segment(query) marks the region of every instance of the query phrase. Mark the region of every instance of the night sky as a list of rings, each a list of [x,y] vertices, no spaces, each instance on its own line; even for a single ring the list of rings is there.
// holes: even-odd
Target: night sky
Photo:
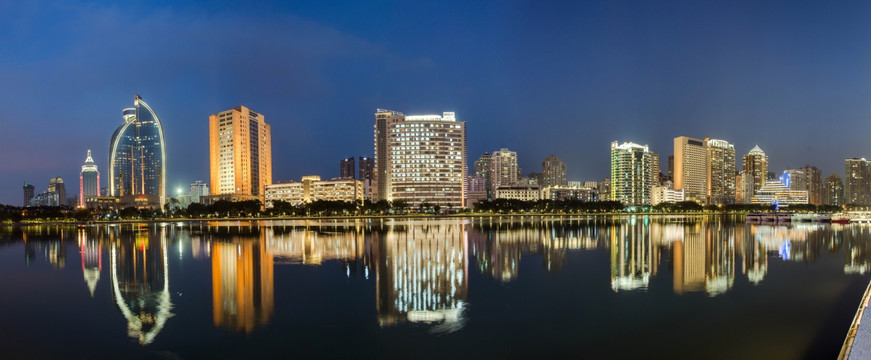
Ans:
[[[242,104],[264,115],[272,126],[273,181],[299,180],[302,175],[338,176],[338,160],[350,156],[372,156],[374,109],[386,108],[414,115],[455,111],[459,120],[467,122],[469,165],[482,153],[506,147],[517,152],[523,172],[541,171],[541,160],[553,153],[567,163],[569,180],[593,181],[609,176],[609,143],[614,140],[647,144],[661,156],[664,173],[674,136],[713,137],[734,143],[738,159],[757,144],[769,155],[771,171],[810,164],[843,177],[845,157],[871,157],[871,2],[710,2],[528,1],[335,2],[329,1],[252,4],[214,1],[188,2],[172,1],[113,4],[0,0],[0,203],[20,205],[22,180],[35,185],[37,193],[46,190],[49,178],[62,175],[70,192],[78,192],[78,172],[90,147],[106,184],[109,139],[121,120],[121,109],[132,106],[134,94],[140,94],[161,118],[167,138],[168,190],[208,178],[208,115]]]

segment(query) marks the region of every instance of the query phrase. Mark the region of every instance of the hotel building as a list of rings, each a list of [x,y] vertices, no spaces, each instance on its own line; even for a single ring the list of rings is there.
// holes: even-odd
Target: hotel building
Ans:
[[[629,142],[619,144],[615,140],[611,145],[611,177],[610,192],[611,200],[621,202],[626,205],[649,205],[651,201],[650,191],[654,183],[651,178],[651,157],[648,145],[643,146]]]
[[[674,137],[674,190],[684,190],[686,199],[691,201],[702,202],[706,202],[706,168],[707,163],[706,159],[707,155],[704,140],[692,138],[686,136]]]
[[[272,184],[271,129],[264,116],[244,106],[238,106],[209,116],[210,152],[210,180],[211,196],[220,195],[244,200],[251,199],[263,199],[266,185]]]
[[[300,182],[282,182],[266,185],[265,201],[268,207],[274,201],[285,201],[295,206],[320,200],[327,201],[362,202],[364,199],[364,189],[363,182],[358,180],[338,178],[329,180],[321,180],[320,176],[303,176]]]

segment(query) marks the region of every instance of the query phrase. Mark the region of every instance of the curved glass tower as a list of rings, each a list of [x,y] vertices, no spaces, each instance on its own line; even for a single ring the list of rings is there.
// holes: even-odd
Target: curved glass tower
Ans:
[[[162,209],[165,203],[166,171],[165,166],[166,156],[164,136],[161,122],[158,117],[148,104],[143,101],[139,95],[134,95],[134,108],[127,108],[122,111],[123,123],[114,131],[110,144],[109,154],[110,196],[152,195]]]

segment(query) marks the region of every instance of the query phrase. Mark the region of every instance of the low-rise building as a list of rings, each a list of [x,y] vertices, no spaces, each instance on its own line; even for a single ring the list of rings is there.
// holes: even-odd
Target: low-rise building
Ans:
[[[684,189],[679,190],[675,190],[670,187],[671,182],[667,180],[667,184],[664,186],[653,186],[651,193],[651,205],[656,205],[665,202],[680,202],[685,201],[685,194]]]
[[[578,186],[568,185],[570,186],[561,185],[559,186],[553,186],[547,187],[541,190],[541,198],[549,200],[578,200],[586,202],[592,202],[599,201],[598,189],[594,187]]]
[[[536,201],[541,199],[541,191],[539,186],[535,185],[527,185],[525,186],[500,186],[496,188],[495,194],[495,198],[500,199],[510,199],[526,201]]]
[[[751,197],[751,204],[777,204],[781,206],[786,206],[796,204],[808,204],[808,191],[802,190],[790,190],[783,182],[776,180],[769,180]]]
[[[285,201],[295,206],[320,200],[329,201],[361,202],[365,199],[364,183],[359,180],[338,178],[329,180],[321,180],[319,176],[304,176],[300,182],[293,181],[276,183],[266,186],[265,198],[267,206],[271,206],[273,201]]]

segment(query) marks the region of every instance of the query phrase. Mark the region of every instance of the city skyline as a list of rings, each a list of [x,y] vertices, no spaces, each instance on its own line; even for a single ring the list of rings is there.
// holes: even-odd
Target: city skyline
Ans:
[[[647,145],[665,161],[673,136],[707,136],[728,141],[742,155],[758,143],[770,158],[769,168],[776,173],[808,164],[819,168],[825,178],[834,173],[842,177],[845,158],[871,157],[871,149],[861,135],[871,133],[871,111],[864,100],[871,97],[869,50],[856,45],[871,29],[862,16],[871,4],[687,4],[681,8],[660,4],[628,6],[607,2],[576,4],[539,4],[505,3],[498,7],[467,3],[403,4],[389,12],[408,15],[388,25],[375,26],[380,9],[351,4],[227,4],[221,9],[188,4],[93,6],[28,4],[4,4],[0,31],[10,42],[0,53],[4,83],[0,88],[0,104],[6,109],[0,141],[17,150],[0,155],[4,176],[0,177],[0,203],[18,205],[22,180],[43,190],[46,178],[76,179],[82,154],[90,148],[99,167],[108,170],[105,142],[121,108],[128,104],[130,94],[140,93],[158,110],[167,135],[168,192],[208,176],[208,139],[197,135],[207,132],[207,114],[241,104],[271,115],[275,135],[275,182],[313,174],[335,177],[335,161],[354,153],[371,157],[371,109],[381,107],[420,113],[455,112],[469,124],[467,167],[476,155],[506,147],[518,153],[519,168],[536,169],[544,157],[554,154],[567,164],[569,180],[600,180],[608,176],[607,144],[615,138]],[[232,17],[250,30],[205,32]],[[138,56],[115,50],[128,44],[131,34],[137,39]],[[535,136],[528,118],[534,114],[536,127],[558,130]],[[451,25],[435,31],[433,25],[446,12]],[[238,52],[222,48],[223,42],[241,44]],[[123,13],[139,13],[136,21],[121,21]],[[315,156],[292,156],[312,148],[320,149]],[[353,16],[332,16],[343,10],[352,10]],[[139,76],[130,79],[130,69],[139,69]],[[615,32],[614,23],[631,24]],[[57,108],[63,108],[66,116],[56,116]]]

